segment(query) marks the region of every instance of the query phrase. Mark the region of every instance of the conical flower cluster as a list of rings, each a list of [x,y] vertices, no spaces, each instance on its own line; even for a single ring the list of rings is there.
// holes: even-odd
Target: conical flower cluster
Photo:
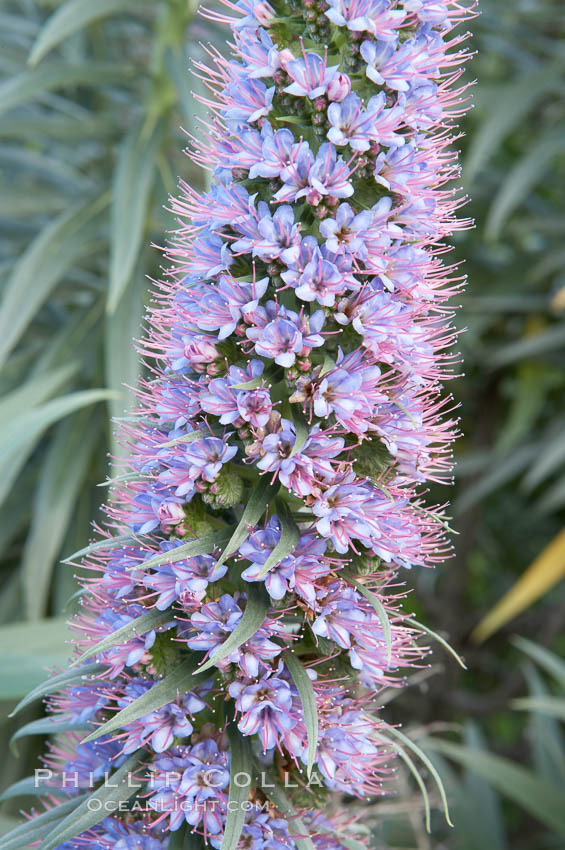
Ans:
[[[450,446],[457,429],[443,385],[456,368],[449,301],[463,281],[444,259],[446,237],[469,222],[456,219],[454,128],[467,100],[458,81],[466,55],[459,26],[472,12],[454,0],[224,0],[227,14],[203,13],[232,27],[231,60],[209,50],[209,66],[194,69],[210,88],[210,122],[189,154],[213,173],[211,190],[201,195],[184,184],[172,207],[180,223],[166,254],[173,268],[158,286],[142,353],[152,365],[151,377],[139,388],[140,410],[122,429],[130,467],[116,479],[108,511],[110,532],[89,548],[82,613],[76,620],[76,665],[51,684],[50,708],[55,739],[44,766],[48,813],[29,821],[41,828],[44,849],[166,850],[197,840],[218,849],[330,850],[353,846],[351,828],[322,814],[332,792],[366,798],[386,793],[399,733],[379,716],[379,694],[423,658],[419,629],[401,610],[403,571],[432,566],[448,554],[441,509],[425,504],[426,482],[449,480]]]

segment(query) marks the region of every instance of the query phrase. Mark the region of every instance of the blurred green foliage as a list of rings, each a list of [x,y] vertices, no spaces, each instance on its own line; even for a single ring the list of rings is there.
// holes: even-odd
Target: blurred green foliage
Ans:
[[[105,491],[95,488],[107,476],[108,452],[118,453],[109,421],[132,403],[126,388],[137,379],[139,364],[131,343],[138,334],[149,292],[147,277],[158,277],[161,257],[153,248],[176,223],[164,208],[179,175],[199,189],[207,177],[183,155],[184,129],[194,134],[206,112],[190,94],[202,84],[187,72],[191,60],[204,56],[200,42],[224,43],[226,31],[195,15],[195,5],[180,0],[6,0],[0,4],[0,338],[0,550],[3,559],[0,616],[7,625],[0,630],[0,697],[6,706],[41,678],[41,666],[60,664],[65,656],[63,622],[77,587],[72,568],[57,562],[86,543]],[[377,839],[383,847],[526,850],[564,846],[555,822],[505,792],[489,770],[490,787],[477,765],[484,756],[524,765],[531,775],[562,788],[564,752],[558,720],[536,709],[527,715],[508,706],[528,691],[537,699],[556,693],[507,640],[512,630],[562,650],[565,595],[561,586],[481,648],[468,639],[473,627],[563,526],[565,517],[565,212],[562,189],[565,179],[565,19],[561,0],[482,0],[473,42],[478,53],[469,70],[475,106],[464,121],[462,185],[473,199],[466,209],[479,226],[457,236],[455,251],[471,281],[459,315],[465,376],[452,386],[463,417],[453,512],[455,560],[444,569],[415,576],[410,600],[417,617],[448,636],[470,667],[464,673],[436,648],[431,670],[423,670],[394,702],[394,717],[423,735],[465,725],[466,761],[445,750],[441,758],[455,806],[456,830],[448,831],[434,820],[434,836],[427,838],[411,780],[400,776],[401,796],[377,807]],[[2,756],[6,784],[30,772],[43,743],[29,737],[19,742],[19,763]]]

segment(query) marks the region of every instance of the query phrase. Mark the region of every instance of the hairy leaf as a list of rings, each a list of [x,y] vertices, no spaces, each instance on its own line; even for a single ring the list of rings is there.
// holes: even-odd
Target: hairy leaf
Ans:
[[[312,682],[308,675],[307,671],[300,660],[291,652],[284,655],[284,661],[291,675],[298,690],[302,704],[308,743],[308,751],[307,774],[309,778],[315,761],[318,742],[318,718],[316,698]]]
[[[231,654],[254,635],[259,628],[263,625],[268,608],[268,603],[260,588],[250,584],[248,591],[246,606],[240,621],[234,630],[224,642],[214,650],[208,660],[197,668],[197,672],[202,672],[210,668]]]

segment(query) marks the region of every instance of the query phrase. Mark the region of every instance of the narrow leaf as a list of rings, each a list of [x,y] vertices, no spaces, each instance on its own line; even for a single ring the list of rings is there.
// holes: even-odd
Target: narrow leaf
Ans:
[[[193,431],[166,442],[158,444],[158,448],[166,448],[174,446],[178,444],[189,443],[206,435],[200,431]]]
[[[105,385],[116,393],[116,397],[110,401],[108,406],[111,419],[115,420],[135,404],[134,394],[131,388],[136,386],[142,370],[142,365],[134,344],[134,340],[142,323],[145,306],[146,284],[142,262],[138,262],[129,285],[126,289],[114,313],[107,316],[104,322],[104,361]],[[114,460],[128,455],[128,448],[119,439],[113,428],[111,438],[111,455]]]
[[[121,64],[113,63],[87,62],[72,64],[66,61],[46,64],[10,77],[0,85],[0,114],[24,102],[53,90],[73,87],[78,85],[96,87],[106,84],[122,84],[133,78],[134,74],[139,74],[139,69]]]
[[[218,565],[223,564],[232,554],[236,552],[241,544],[246,540],[249,535],[249,527],[257,523],[276,494],[279,488],[278,481],[274,484],[270,483],[268,476],[263,476],[260,481],[257,487],[252,493],[248,501],[245,506],[243,514],[226,547],[218,561]]]
[[[71,668],[91,658],[104,652],[111,647],[120,645],[128,642],[131,638],[143,635],[147,632],[162,626],[171,621],[172,617],[170,610],[162,611],[155,608],[143,614],[129,623],[121,627],[97,643],[97,644],[86,651],[77,659],[72,662]]]
[[[553,159],[561,152],[564,128],[557,129],[553,128],[533,140],[532,147],[528,146],[527,152],[508,172],[493,201],[487,219],[485,227],[487,236],[494,238],[498,238],[506,220],[516,207],[523,202],[549,168]]]
[[[449,809],[447,798],[442,780],[437,770],[425,752],[398,729],[391,726],[386,726],[386,733],[399,740],[409,749],[418,756],[427,768],[436,783],[444,811],[446,822],[451,826],[453,826],[450,818]]]
[[[131,130],[124,140],[117,161],[113,181],[111,216],[111,236],[110,277],[107,307],[107,312],[111,315],[115,312],[121,298],[130,280],[142,244],[148,204],[156,170],[157,153],[161,142],[163,127],[159,123],[148,136],[144,131],[145,124],[140,124]]]
[[[25,613],[28,619],[36,620],[44,614],[47,604],[53,567],[63,542],[68,523],[75,508],[78,494],[82,485],[89,461],[99,438],[99,421],[88,414],[80,413],[58,425],[55,435],[49,446],[40,474],[34,501],[33,517],[30,532],[25,543],[21,568],[23,585]]]
[[[196,672],[202,672],[210,668],[231,654],[254,635],[259,628],[263,625],[268,608],[268,604],[263,593],[254,585],[249,586],[246,605],[243,615],[237,626],[224,643],[214,650],[206,662],[197,668]]]
[[[36,842],[52,831],[54,826],[63,821],[68,815],[76,810],[87,797],[85,794],[58,805],[27,821],[0,838],[0,850],[21,850],[32,842]]]
[[[384,637],[387,655],[387,663],[390,664],[392,656],[392,636],[390,622],[388,615],[385,608],[377,596],[365,587],[365,585],[348,575],[342,573],[344,580],[351,584],[368,600],[375,610],[379,618]]]
[[[12,717],[16,714],[23,708],[39,698],[61,690],[72,685],[83,684],[87,678],[93,677],[107,669],[107,665],[99,664],[89,664],[79,670],[72,670],[61,673],[51,677],[28,693],[16,706],[9,716]]]
[[[296,810],[284,791],[261,765],[256,767],[258,776],[264,777],[266,781],[262,788],[264,794],[276,807],[280,812],[282,816],[288,820],[288,826],[298,850],[315,850],[315,846],[312,840],[309,836],[309,831],[301,818],[297,815]]]
[[[115,548],[123,545],[135,543],[135,536],[131,533],[113,537],[105,538],[89,545],[75,552],[71,555],[63,560],[64,563],[70,563],[94,552],[101,551],[110,548]]]
[[[230,540],[231,536],[231,532],[227,532],[218,534],[208,534],[190,541],[166,553],[157,555],[141,564],[139,568],[146,569],[151,569],[166,563],[173,563],[184,558],[211,553],[215,547],[219,547]]]
[[[10,740],[10,746],[21,738],[34,735],[52,735],[71,730],[82,731],[89,728],[87,724],[83,724],[77,723],[76,719],[62,719],[51,716],[44,717],[26,724],[18,729],[12,736]]]
[[[129,780],[132,771],[139,763],[141,750],[129,757],[117,771],[94,792],[76,808],[61,822],[56,825],[39,846],[38,850],[53,850],[78,835],[93,827],[106,817],[109,811],[107,804],[118,806],[121,802],[126,802],[137,790]]]
[[[520,636],[516,636],[512,638],[512,643],[557,680],[562,687],[565,688],[565,661],[554,653],[534,642]]]
[[[298,690],[302,704],[305,724],[307,733],[308,749],[307,776],[310,777],[315,760],[318,742],[318,719],[316,697],[312,683],[301,661],[291,652],[284,655],[284,661],[291,675]]]
[[[13,783],[0,794],[0,802],[17,797],[28,796],[39,796],[48,794],[55,796],[62,794],[67,801],[69,796],[65,794],[61,790],[53,786],[47,786],[39,781],[36,776],[30,776]]]
[[[123,728],[127,724],[132,722],[159,708],[176,700],[179,694],[183,695],[192,690],[202,679],[194,669],[194,660],[190,658],[181,663],[177,668],[155,684],[147,691],[112,717],[84,739],[83,743]]]
[[[107,202],[105,197],[78,202],[64,211],[47,225],[32,241],[16,263],[9,279],[4,288],[2,302],[0,306],[0,365],[3,364],[38,310],[49,296],[52,290],[71,267],[82,258],[98,249],[94,237],[96,230],[96,218]]]
[[[470,749],[451,742],[431,738],[426,740],[427,746],[480,775],[505,796],[519,805],[561,836],[565,836],[565,811],[562,790],[541,779],[532,772],[506,759],[488,752]]]
[[[561,720],[565,720],[565,699],[561,697],[545,696],[531,696],[512,700],[511,705],[514,709],[540,713],[555,717]]]
[[[424,781],[418,768],[413,760],[401,745],[396,742],[389,739],[386,735],[382,735],[377,730],[376,737],[384,742],[394,750],[405,763],[416,782],[418,786],[424,803],[424,807],[426,831],[429,833],[431,832],[431,813],[429,795]]]
[[[70,35],[82,28],[109,15],[125,11],[133,11],[143,5],[143,0],[98,0],[94,3],[90,0],[71,0],[61,6],[50,16],[41,30],[31,50],[28,61],[31,66],[35,66],[48,53]]]
[[[300,532],[292,517],[287,504],[282,500],[276,500],[277,515],[281,526],[281,535],[279,541],[269,555],[258,575],[259,580],[264,578],[270,570],[282,561],[285,557],[291,553],[298,541],[300,536]]]
[[[565,576],[565,528],[552,540],[510,589],[477,625],[471,636],[473,640],[479,643],[484,641],[509,621],[535,602]]]
[[[250,740],[239,732],[236,722],[231,718],[228,723],[227,728],[230,747],[230,780],[229,789],[228,812],[220,850],[235,850],[239,841],[246,816],[244,805],[247,801],[249,796],[249,784],[236,783],[235,777],[249,774],[249,768],[252,758]]]
[[[463,669],[467,669],[467,668],[463,659],[443,637],[425,625],[411,617],[405,622],[409,625],[412,625],[431,637],[443,646],[446,651],[452,656]]]
[[[74,392],[50,401],[43,405],[15,417],[11,421],[0,426],[0,462],[4,461],[14,452],[31,441],[36,439],[49,427],[60,419],[82,408],[108,399],[113,395],[110,391],[97,389]]]

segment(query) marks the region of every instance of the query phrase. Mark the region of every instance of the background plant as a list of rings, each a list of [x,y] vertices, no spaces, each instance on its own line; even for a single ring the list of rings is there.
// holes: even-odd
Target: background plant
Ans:
[[[0,138],[2,241],[0,260],[4,293],[0,311],[0,353],[3,359],[0,440],[0,541],[5,565],[0,607],[5,620],[1,677],[4,700],[12,700],[40,678],[43,664],[60,662],[65,608],[76,587],[71,570],[57,560],[87,543],[90,520],[104,492],[95,487],[106,476],[111,437],[108,413],[121,413],[128,400],[120,385],[134,381],[137,365],[129,342],[137,333],[148,286],[144,275],[157,273],[158,254],[146,246],[172,225],[162,207],[178,173],[196,185],[204,178],[180,154],[180,124],[193,130],[198,105],[188,94],[200,84],[184,76],[191,56],[201,51],[197,41],[224,38],[182,2],[75,2],[65,3],[6,2],[0,8],[1,69],[6,81],[0,87]],[[468,637],[479,620],[562,528],[565,502],[564,375],[562,364],[565,344],[562,210],[565,52],[559,0],[532,0],[507,4],[482,0],[482,17],[473,25],[478,56],[470,70],[480,83],[474,92],[476,107],[467,119],[463,178],[479,228],[460,235],[457,248],[472,282],[458,321],[470,329],[461,339],[466,375],[453,389],[462,406],[464,438],[459,444],[458,493],[454,507],[456,561],[444,570],[418,577],[419,618],[439,624],[467,659],[469,671],[462,675],[450,664],[407,692],[395,706],[411,724],[474,722],[482,742],[505,757],[524,760],[525,721],[520,713],[508,711],[508,701],[525,692],[519,656],[508,644],[508,629],[479,649]],[[511,626],[559,649],[565,599],[560,587]],[[500,814],[507,843],[516,848],[551,846],[546,830],[514,804],[504,803]],[[29,773],[36,745],[20,741],[20,759],[5,771],[6,782]],[[464,846],[462,828],[428,846]],[[403,846],[417,846],[412,825],[404,823]],[[109,400],[107,389],[121,394]]]

